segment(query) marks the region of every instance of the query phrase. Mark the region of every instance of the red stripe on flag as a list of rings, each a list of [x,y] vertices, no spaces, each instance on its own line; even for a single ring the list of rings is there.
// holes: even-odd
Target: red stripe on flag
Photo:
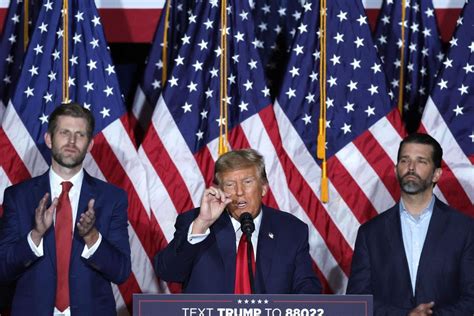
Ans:
[[[400,197],[400,190],[394,169],[394,164],[390,157],[370,131],[366,131],[352,142],[358,149],[377,174],[395,201],[398,201]]]
[[[0,128],[0,148],[2,148],[2,153],[0,156],[0,165],[3,169],[7,175],[11,183],[15,184],[25,180],[31,177],[29,172],[20,156],[17,154],[16,150],[12,144],[2,128]]]
[[[125,303],[130,314],[130,316],[133,312],[132,304],[133,300],[133,294],[136,293],[140,293],[142,292],[136,279],[134,274],[132,272],[129,277],[125,282],[120,285],[118,285],[119,290]]]
[[[98,133],[94,138],[94,145],[91,152],[92,156],[106,178],[108,182],[112,183],[122,188],[127,192],[129,204],[128,211],[128,218],[142,245],[149,258],[153,258],[155,251],[154,241],[152,240],[150,232],[150,222],[149,217],[131,181],[112,150],[102,133]]]
[[[162,142],[155,129],[151,126],[148,131],[146,140],[142,145],[144,150],[156,173],[161,180],[171,199],[177,211],[181,212],[184,210],[188,210],[194,207],[190,194],[187,188],[186,184]],[[154,194],[151,191],[150,194]]]
[[[202,175],[203,175],[206,187],[212,186],[213,182],[214,164],[214,160],[207,146],[204,146],[201,150],[194,154],[194,157],[200,169]]]
[[[288,183],[289,188],[296,198],[322,237],[325,241],[328,248],[346,275],[349,275],[351,261],[353,250],[332,220],[319,200],[287,154],[283,148],[272,106],[268,106],[264,110],[260,111],[260,116],[267,132],[276,150],[287,179],[291,179]]]
[[[358,184],[337,157],[333,155],[327,162],[327,169],[328,177],[351,211],[360,223],[364,223],[378,214],[375,208]]]

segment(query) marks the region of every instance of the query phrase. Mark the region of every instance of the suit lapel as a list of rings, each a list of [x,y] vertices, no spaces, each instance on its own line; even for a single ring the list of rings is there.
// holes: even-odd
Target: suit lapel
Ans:
[[[440,238],[442,238],[443,233],[444,229],[448,224],[449,219],[446,212],[442,209],[438,200],[436,198],[431,219],[429,225],[426,237],[423,246],[417,273],[416,284],[422,280],[425,273],[430,270],[431,259],[435,257],[435,251],[436,247],[439,243]]]
[[[401,223],[399,209],[399,204],[397,204],[386,212],[390,212],[387,217],[385,226],[386,230],[386,236],[390,245],[392,254],[393,260],[391,264],[395,266],[394,270],[401,270],[400,277],[400,282],[402,287],[410,290],[410,293],[413,293],[407,259],[403,242],[403,238],[401,228]]]
[[[267,284],[266,281],[270,274],[273,259],[275,252],[276,241],[278,237],[274,235],[273,224],[273,219],[271,211],[267,210],[265,206],[262,206],[262,220],[259,233],[258,240],[258,244],[256,265],[257,269],[256,274],[256,293],[266,293],[265,284]]]
[[[95,183],[93,178],[84,170],[84,176],[81,189],[77,212],[75,221],[73,242],[72,247],[71,262],[74,262],[74,257],[83,252],[84,244],[85,244],[83,238],[79,234],[77,228],[77,224],[80,218],[81,214],[86,212],[88,207],[88,202],[93,198],[97,200],[95,194]],[[95,207],[96,212],[98,207]],[[97,203],[94,205],[97,206]]]
[[[229,215],[224,211],[224,212],[213,226],[213,231],[215,235],[216,241],[222,260],[224,268],[225,288],[229,290],[232,294],[234,291],[235,283],[235,275],[236,253],[236,238],[232,223]]]

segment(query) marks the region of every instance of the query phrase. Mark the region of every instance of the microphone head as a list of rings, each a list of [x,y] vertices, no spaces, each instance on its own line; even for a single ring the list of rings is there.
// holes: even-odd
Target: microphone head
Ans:
[[[255,229],[255,225],[253,221],[253,218],[251,214],[247,212],[245,212],[241,214],[239,218],[239,222],[241,223],[241,229],[243,233],[247,235],[251,235],[254,231]]]

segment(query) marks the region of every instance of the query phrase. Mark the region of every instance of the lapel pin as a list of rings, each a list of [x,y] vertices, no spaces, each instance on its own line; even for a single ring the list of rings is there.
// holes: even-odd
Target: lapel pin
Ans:
[[[268,235],[272,240],[274,238],[274,234],[270,232]]]

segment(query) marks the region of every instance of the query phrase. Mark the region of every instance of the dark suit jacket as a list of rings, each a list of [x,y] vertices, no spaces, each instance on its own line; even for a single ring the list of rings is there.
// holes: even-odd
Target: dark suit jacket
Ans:
[[[121,283],[125,281],[131,272],[130,250],[127,227],[127,197],[124,191],[90,176],[85,171],[80,197],[76,222],[87,209],[87,204],[91,198],[95,199],[96,226],[102,236],[102,242],[96,251],[88,260],[81,256],[85,243],[75,228],[71,255],[69,284],[70,288],[70,306],[72,315],[116,315],[115,302],[110,282]],[[40,176],[10,187],[5,190],[4,201],[4,217],[0,231],[0,283],[16,281],[16,288],[13,300],[12,315],[52,315],[55,303],[56,279],[56,252],[54,227],[50,228],[43,237],[44,256],[38,258],[32,251],[27,240],[27,236],[34,226],[34,214],[40,200],[50,189],[48,172]]]
[[[352,261],[352,269],[347,290],[347,294],[374,294],[375,315],[404,315],[421,303],[435,302],[434,315],[473,315],[474,311],[474,220],[462,214],[436,199],[426,238],[423,247],[417,274],[415,296],[413,294],[402,236],[399,208],[399,203],[360,227],[357,238]]]
[[[199,215],[199,209],[195,209],[178,216],[175,227],[176,231],[173,239],[168,246],[156,255],[154,263],[158,276],[167,281],[179,282],[183,284],[183,292],[188,293],[233,293],[235,280],[236,244],[236,236],[229,216],[225,211],[210,228],[210,235],[200,243],[193,245],[187,241],[187,235],[190,224]],[[263,215],[258,238],[255,285],[257,293],[321,293],[321,286],[312,269],[308,240],[308,226],[289,213],[262,206]]]

